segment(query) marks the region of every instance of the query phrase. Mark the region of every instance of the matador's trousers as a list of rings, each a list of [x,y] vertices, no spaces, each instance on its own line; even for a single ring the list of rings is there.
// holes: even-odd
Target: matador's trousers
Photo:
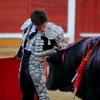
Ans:
[[[20,69],[19,74],[20,83],[20,87],[22,91],[22,96],[23,94],[22,100],[34,100],[34,96],[33,96],[35,92],[37,92],[39,100],[49,100],[49,96],[47,92],[46,86],[45,85],[46,79],[46,75],[45,71],[40,65],[40,59],[42,58],[38,58],[31,54],[32,53],[28,51],[27,50],[23,56]]]

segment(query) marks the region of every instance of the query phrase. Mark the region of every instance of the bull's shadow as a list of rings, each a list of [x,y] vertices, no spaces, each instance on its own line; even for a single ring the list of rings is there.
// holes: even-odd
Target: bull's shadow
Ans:
[[[76,43],[71,47],[67,50],[66,50],[64,58],[65,60],[66,61],[62,62],[62,55],[64,51],[60,51],[56,49],[57,53],[54,55],[50,56],[47,60],[50,64],[49,70],[49,74],[48,79],[46,83],[47,89],[50,90],[55,90],[60,89],[58,90],[66,92],[70,91],[73,92],[73,83],[71,81],[75,75],[76,73],[76,69],[78,68],[86,54],[87,54],[88,50],[92,50],[95,45],[95,48],[83,72],[82,79],[81,83],[76,94],[77,96],[83,100],[100,100],[100,37],[96,38],[87,38],[80,41]]]

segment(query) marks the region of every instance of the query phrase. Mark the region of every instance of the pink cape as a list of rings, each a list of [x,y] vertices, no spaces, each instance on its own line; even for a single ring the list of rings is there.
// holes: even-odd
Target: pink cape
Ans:
[[[22,96],[19,84],[18,75],[20,63],[21,60],[15,60],[15,57],[10,57],[6,58],[0,58],[0,100],[21,100],[21,96]],[[34,95],[35,100],[38,100],[37,94]],[[48,78],[48,74],[46,72],[46,79]]]
[[[20,60],[16,60],[16,62],[14,58],[16,57],[10,57],[8,58],[0,58],[0,100],[21,100],[21,93],[19,83],[18,77],[18,73],[20,62]]]

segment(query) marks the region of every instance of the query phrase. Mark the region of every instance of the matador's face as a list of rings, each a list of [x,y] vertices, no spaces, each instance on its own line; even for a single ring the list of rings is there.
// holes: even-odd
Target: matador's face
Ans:
[[[44,32],[47,24],[47,22],[43,23],[43,24],[39,26],[35,25],[35,26],[39,31]]]

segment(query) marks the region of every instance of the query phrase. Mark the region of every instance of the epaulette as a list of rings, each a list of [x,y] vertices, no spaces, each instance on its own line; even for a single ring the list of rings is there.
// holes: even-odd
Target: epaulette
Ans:
[[[64,31],[63,30],[60,26],[58,26],[53,23],[49,22],[49,24],[48,22],[45,30],[45,36],[49,39],[54,39],[60,34]]]
[[[27,19],[21,27],[21,30],[24,30],[29,27],[32,23],[30,18],[28,19]]]

